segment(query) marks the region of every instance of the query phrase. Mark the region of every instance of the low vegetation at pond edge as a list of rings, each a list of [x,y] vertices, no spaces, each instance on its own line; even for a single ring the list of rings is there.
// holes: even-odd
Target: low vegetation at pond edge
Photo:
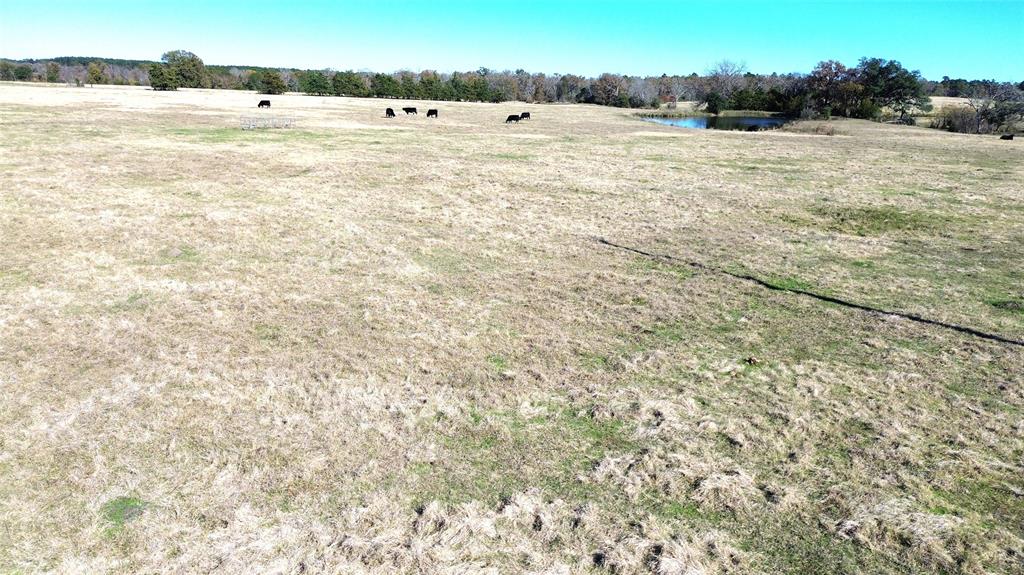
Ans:
[[[683,130],[651,123],[612,107],[389,100],[387,106],[441,112],[385,118],[378,100],[275,95],[272,111],[295,118],[294,129],[241,130],[237,121],[266,97],[247,92],[203,89],[160,93],[133,87],[74,88],[3,82],[0,98],[0,573],[582,573],[628,575],[835,573],[1020,574],[1024,544],[1024,347],[942,327],[955,324],[1014,340],[1024,340],[1024,151],[1019,142],[854,119],[798,120],[766,133]],[[527,111],[533,118],[507,127],[502,119]],[[868,313],[842,301],[903,314]]]

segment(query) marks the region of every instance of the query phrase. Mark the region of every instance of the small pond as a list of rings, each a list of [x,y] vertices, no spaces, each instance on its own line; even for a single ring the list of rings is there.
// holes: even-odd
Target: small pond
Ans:
[[[786,122],[786,118],[770,117],[740,116],[708,116],[698,117],[665,118],[642,118],[646,121],[683,128],[734,130],[769,129],[780,127]]]

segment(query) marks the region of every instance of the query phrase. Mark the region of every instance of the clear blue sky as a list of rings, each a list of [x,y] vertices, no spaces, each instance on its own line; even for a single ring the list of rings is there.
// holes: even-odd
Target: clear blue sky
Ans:
[[[0,56],[11,58],[43,58],[67,55],[154,59],[171,49],[185,49],[200,55],[207,63],[391,71],[401,69],[475,70],[480,67],[594,75],[604,72],[644,75],[701,73],[722,58],[745,63],[753,72],[807,72],[821,59],[836,59],[852,65],[862,56],[891,57],[935,80],[944,76],[1024,81],[1024,0],[903,1],[794,1],[576,0],[374,0],[273,2],[262,0],[0,0]]]

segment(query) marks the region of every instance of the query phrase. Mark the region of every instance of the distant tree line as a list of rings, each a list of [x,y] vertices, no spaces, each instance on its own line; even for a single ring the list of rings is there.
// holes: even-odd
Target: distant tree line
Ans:
[[[1011,87],[1024,92],[1024,81],[1014,85],[1010,83],[1003,83],[992,80],[967,80],[960,78],[954,80],[945,75],[939,82],[924,80],[925,89],[929,96],[972,98],[985,98],[998,91]]]
[[[277,69],[248,66],[221,66],[205,65],[199,57],[187,51],[178,50],[164,53],[160,61],[132,60],[80,57],[61,57],[43,60],[34,59],[17,61],[0,59],[0,80],[43,81],[82,85],[97,84],[152,86],[157,89],[172,90],[182,87],[249,90],[278,89],[285,91],[300,91],[294,69]],[[264,75],[269,75],[269,79],[264,82]],[[156,86],[152,81],[156,75]]]
[[[254,90],[263,93],[303,92],[311,95],[493,102],[510,101],[584,103],[631,108],[674,107],[676,101],[696,101],[708,112],[717,114],[725,110],[760,110],[798,117],[844,117],[912,121],[912,113],[929,110],[929,96],[969,97],[976,113],[972,130],[994,129],[1013,121],[1024,92],[1024,82],[1013,84],[985,80],[943,79],[939,82],[924,80],[918,72],[905,69],[898,61],[864,57],[852,68],[833,60],[823,61],[807,74],[752,74],[743,65],[722,60],[704,74],[641,77],[606,73],[594,78],[571,74],[530,73],[523,70],[499,71],[482,68],[474,71],[445,73],[432,70],[379,73],[360,71],[308,70],[206,65],[198,55],[180,49],[163,53],[160,62],[74,57],[12,62],[0,59],[0,79],[8,80],[103,84],[149,85],[156,90],[175,90],[180,87]],[[967,130],[963,121],[943,123],[947,129]]]

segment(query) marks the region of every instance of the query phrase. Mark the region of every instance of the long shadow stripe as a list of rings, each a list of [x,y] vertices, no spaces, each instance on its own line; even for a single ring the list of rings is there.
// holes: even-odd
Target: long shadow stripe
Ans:
[[[980,338],[1016,346],[1024,347],[1024,341],[1014,339],[968,327],[923,317],[915,314],[878,308],[804,290],[780,286],[751,275],[734,273],[727,270],[712,267],[696,261],[688,261],[669,255],[652,253],[632,247],[615,243],[599,237],[595,240],[601,244],[613,248],[630,252],[650,258],[683,263],[694,268],[724,275],[751,282],[771,290],[793,293],[842,306],[876,314],[895,316],[916,322],[948,329]]]

